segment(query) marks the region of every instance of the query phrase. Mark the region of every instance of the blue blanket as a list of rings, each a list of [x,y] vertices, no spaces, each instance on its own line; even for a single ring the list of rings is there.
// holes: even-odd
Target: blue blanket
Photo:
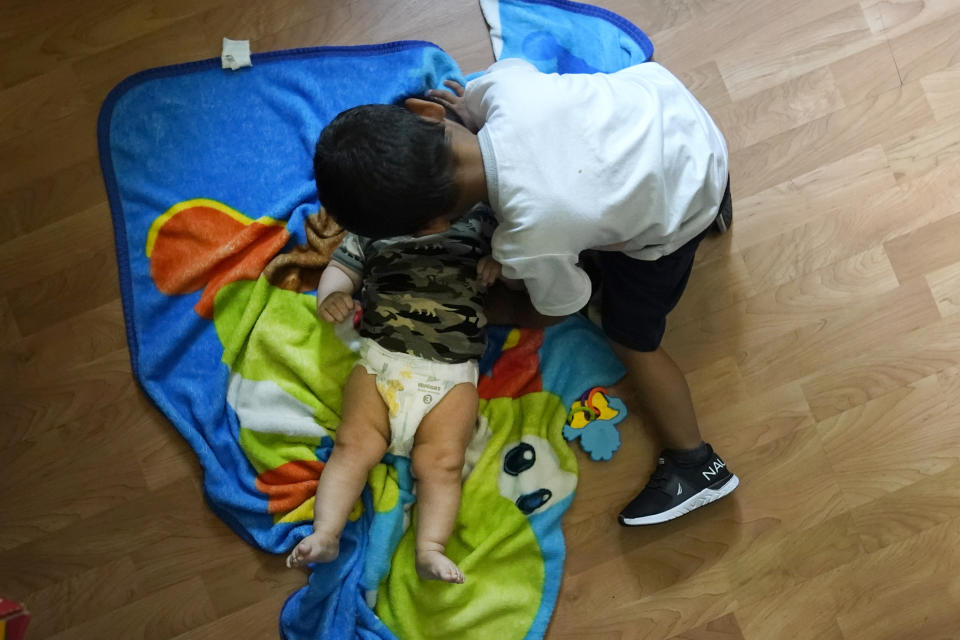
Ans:
[[[341,110],[360,103],[392,102],[463,77],[455,62],[434,44],[410,41],[357,47],[327,47],[254,54],[253,67],[230,72],[211,60],[149,70],[128,78],[110,93],[100,114],[99,131],[101,163],[112,211],[129,347],[134,373],[144,390],[193,448],[204,470],[204,489],[210,507],[242,538],[265,551],[283,554],[310,530],[315,485],[335,440],[342,384],[354,360],[350,331],[318,321],[313,296],[272,287],[259,273],[271,256],[305,242],[305,219],[317,209],[311,159],[320,129]],[[308,585],[289,598],[280,620],[285,638],[541,637],[545,633],[561,581],[564,547],[559,520],[572,499],[577,465],[561,434],[568,410],[588,387],[613,383],[624,373],[597,331],[583,319],[573,319],[541,333],[495,328],[482,364],[482,417],[464,486],[464,506],[449,548],[469,578],[463,587],[420,583],[412,572],[412,542],[405,525],[415,498],[408,459],[388,457],[372,472],[369,484],[344,533],[339,560],[313,568]],[[590,6],[555,0],[482,0],[497,55],[526,57],[546,72],[611,71],[649,59],[653,48],[640,30],[616,15]],[[503,472],[511,451],[535,451],[537,464],[519,474]],[[510,598],[501,597],[504,585],[515,585]]]

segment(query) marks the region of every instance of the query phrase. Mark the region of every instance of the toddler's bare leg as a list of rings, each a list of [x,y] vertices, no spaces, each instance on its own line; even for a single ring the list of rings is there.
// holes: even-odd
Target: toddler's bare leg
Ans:
[[[287,557],[287,567],[298,567],[310,562],[330,562],[339,555],[339,539],[348,517],[366,482],[369,472],[382,458],[389,444],[389,421],[387,409],[376,387],[375,377],[359,365],[352,370],[345,387],[343,402],[343,419],[337,430],[336,441],[332,453],[319,478],[315,501],[314,532],[302,540]]]
[[[453,529],[460,503],[461,489],[461,476],[466,448],[473,434],[477,418],[478,398],[476,386],[463,382],[451,389],[437,405],[424,417],[418,429],[412,453],[413,470],[417,478],[418,516],[416,539],[416,568],[421,579],[436,579],[454,583],[463,583],[464,577],[457,565],[444,555],[446,543]]]
[[[671,449],[686,450],[698,447],[703,442],[687,382],[681,370],[662,347],[650,352],[638,352],[611,341],[611,345],[625,367],[633,386],[659,437],[663,446]]]

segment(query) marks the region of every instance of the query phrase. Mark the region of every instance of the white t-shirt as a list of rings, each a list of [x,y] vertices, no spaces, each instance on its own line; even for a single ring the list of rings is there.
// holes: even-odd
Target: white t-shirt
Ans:
[[[593,248],[619,250],[639,260],[653,260],[671,253],[708,227],[716,216],[728,178],[728,157],[725,139],[704,108],[676,77],[659,64],[648,62],[610,74],[543,74],[528,62],[516,58],[500,60],[466,86],[465,104],[481,127],[478,136],[484,162],[490,203],[500,222],[492,238],[492,256],[502,264],[505,277],[524,280],[535,308],[545,315],[567,315],[580,309],[590,299],[590,279],[577,265],[581,251]]]

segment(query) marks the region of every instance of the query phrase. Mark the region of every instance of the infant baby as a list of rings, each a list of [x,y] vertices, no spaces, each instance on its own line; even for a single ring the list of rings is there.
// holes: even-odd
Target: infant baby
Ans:
[[[337,429],[335,446],[317,484],[313,533],[303,539],[288,556],[287,565],[293,568],[311,562],[330,562],[339,555],[339,537],[372,469],[387,452],[410,457],[417,482],[416,569],[421,578],[463,583],[463,572],[445,554],[446,543],[452,532],[460,502],[461,476],[465,452],[476,428],[478,361],[485,347],[483,292],[499,276],[499,266],[489,257],[490,239],[495,221],[483,204],[453,221],[435,220],[417,234],[375,239],[348,233],[321,277],[318,289],[318,314],[325,320],[337,324],[362,309],[359,331],[361,337],[360,358],[347,379],[343,398],[342,421]],[[361,305],[352,295],[361,289]]]

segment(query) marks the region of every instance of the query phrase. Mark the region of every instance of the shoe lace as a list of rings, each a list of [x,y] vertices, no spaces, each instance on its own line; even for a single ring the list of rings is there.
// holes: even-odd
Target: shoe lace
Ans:
[[[661,459],[652,473],[647,485],[648,488],[662,490],[667,478],[666,466]]]

